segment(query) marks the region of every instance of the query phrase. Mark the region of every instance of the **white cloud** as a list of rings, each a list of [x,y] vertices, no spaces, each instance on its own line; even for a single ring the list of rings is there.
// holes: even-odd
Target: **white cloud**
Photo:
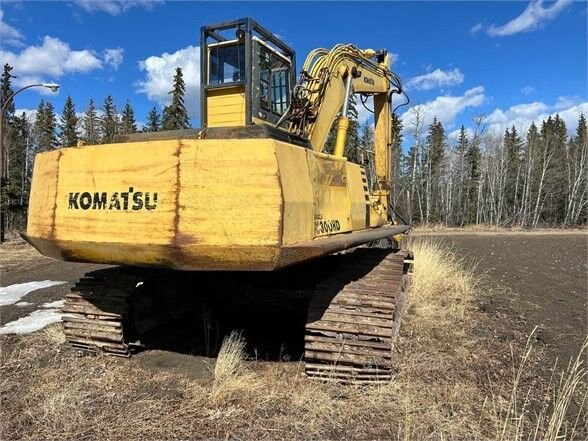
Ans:
[[[419,90],[430,90],[434,88],[454,85],[463,83],[464,77],[463,73],[457,68],[450,70],[444,71],[439,68],[429,73],[411,78],[406,84],[407,88],[411,88]]]
[[[102,68],[102,61],[89,50],[72,50],[67,43],[53,37],[45,36],[41,46],[29,46],[18,53],[0,50],[0,59],[14,67],[13,74],[18,77],[14,79],[14,85],[21,86],[33,82],[43,82],[46,78],[55,79],[69,73],[85,73]]]
[[[108,65],[114,70],[117,70],[123,60],[123,54],[125,49],[118,47],[117,48],[107,49],[104,52],[104,62]]]
[[[488,130],[497,133],[502,133],[508,128],[515,126],[520,133],[525,134],[532,122],[539,126],[539,124],[550,116],[554,117],[557,113],[563,119],[570,134],[574,133],[577,125],[578,119],[581,112],[588,116],[588,102],[579,102],[571,101],[561,96],[554,105],[548,105],[542,102],[536,102],[520,104],[512,106],[505,110],[498,108],[485,118]]]
[[[134,7],[141,7],[150,10],[156,4],[163,3],[163,0],[74,0],[74,3],[83,9],[89,12],[104,12],[113,15],[119,15]]]
[[[16,108],[14,114],[19,117],[24,113],[26,118],[28,122],[34,122],[36,118],[37,110],[38,109],[22,108]]]
[[[0,8],[0,41],[6,44],[17,46],[22,46],[25,37],[19,30],[11,26],[4,21],[4,12]]]
[[[475,25],[470,29],[470,33],[473,34],[477,33],[483,29],[483,24],[480,22]]]
[[[529,95],[535,92],[535,88],[534,88],[531,86],[526,86],[522,88],[521,91],[524,95]]]
[[[388,54],[389,56],[390,66],[394,66],[399,60],[399,54],[398,54],[390,52]]]
[[[543,0],[532,0],[525,10],[518,16],[501,26],[492,25],[487,30],[488,35],[495,37],[507,36],[516,34],[522,32],[528,32],[532,31],[554,19],[567,7],[572,3],[572,0],[558,0],[554,3],[550,3],[550,6],[546,7],[543,6]]]
[[[424,104],[418,104],[412,107],[401,116],[405,127],[411,125],[417,113],[423,118],[424,126],[429,126],[435,117],[447,127],[451,126],[459,114],[471,107],[476,107],[480,106],[486,102],[485,90],[481,85],[468,90],[462,96],[452,96],[448,95],[440,96]]]
[[[159,56],[152,56],[144,60],[139,62],[139,69],[145,72],[146,78],[135,83],[138,92],[146,94],[149,99],[157,102],[161,105],[166,105],[170,103],[171,97],[169,93],[172,88],[175,69],[178,67],[182,68],[183,76],[186,87],[186,91],[185,102],[190,119],[199,117],[200,103],[200,47],[189,46],[172,53],[164,53]]]

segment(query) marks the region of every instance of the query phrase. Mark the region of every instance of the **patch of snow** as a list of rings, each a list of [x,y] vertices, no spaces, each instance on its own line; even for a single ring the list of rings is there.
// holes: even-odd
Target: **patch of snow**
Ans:
[[[16,303],[15,305],[19,307],[23,307],[32,305],[34,304],[29,302],[23,301]]]
[[[22,298],[31,292],[41,289],[66,283],[65,281],[54,281],[46,280],[44,281],[36,281],[12,285],[5,287],[0,287],[0,306],[4,306],[13,304],[17,302]]]
[[[45,303],[41,306],[44,308],[62,308],[64,305],[64,300],[58,300],[56,301],[51,302],[47,303]]]
[[[37,331],[50,324],[61,321],[63,315],[58,309],[46,309],[44,310],[37,310],[26,316],[6,324],[2,327],[0,327],[0,334],[25,334]]]

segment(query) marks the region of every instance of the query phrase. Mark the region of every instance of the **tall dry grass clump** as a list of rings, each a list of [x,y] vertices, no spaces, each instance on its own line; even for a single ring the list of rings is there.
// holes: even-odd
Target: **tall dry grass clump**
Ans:
[[[390,400],[393,396],[398,403],[391,425],[393,437],[400,439],[469,439],[477,433],[480,408],[478,402],[483,395],[477,376],[470,371],[475,342],[471,332],[476,323],[475,297],[481,280],[474,272],[475,264],[466,260],[435,238],[411,238],[403,247],[412,250],[414,254],[413,274],[409,297],[409,307],[401,328],[397,349],[400,353],[394,355],[398,371],[393,383],[381,390]]]
[[[410,292],[413,315],[413,324],[421,329],[425,328],[446,334],[453,334],[455,325],[466,320],[467,311],[471,309],[476,289],[480,282],[479,276],[475,275],[475,262],[467,261],[462,257],[458,256],[456,252],[444,245],[438,240],[427,238],[415,238],[407,245],[414,253],[415,257],[413,270],[414,274]],[[438,338],[443,336],[436,334]]]
[[[225,338],[218,354],[214,368],[214,378],[211,393],[211,399],[214,403],[219,404],[229,401],[238,394],[249,389],[255,388],[256,384],[255,377],[245,363],[246,351],[246,342],[238,332],[233,332]]]

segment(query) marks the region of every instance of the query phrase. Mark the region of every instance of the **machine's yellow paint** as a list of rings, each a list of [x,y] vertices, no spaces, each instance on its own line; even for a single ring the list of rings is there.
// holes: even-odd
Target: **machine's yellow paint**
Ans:
[[[224,87],[208,91],[206,98],[207,102],[207,123],[208,127],[245,126],[245,108],[246,102],[244,86],[232,86],[230,87]]]
[[[249,139],[185,139],[138,142],[66,149],[37,155],[34,169],[27,237],[43,254],[68,260],[139,265],[149,265],[185,269],[271,269],[309,258],[308,254],[293,255],[287,247],[325,236],[366,229],[369,220],[366,208],[367,190],[362,181],[361,167],[346,160],[267,138]],[[151,209],[134,209],[133,196],[139,192],[145,198],[149,193]],[[104,193],[108,203],[96,205],[94,201]],[[387,222],[384,218],[379,220],[381,226]]]
[[[54,221],[56,208],[55,204],[57,191],[58,169],[59,159],[62,154],[62,150],[47,152],[43,154],[42,160],[35,161],[34,176],[31,185],[31,195],[34,195],[35,203],[29,204],[28,213],[28,231],[33,231],[37,237],[54,237]]]

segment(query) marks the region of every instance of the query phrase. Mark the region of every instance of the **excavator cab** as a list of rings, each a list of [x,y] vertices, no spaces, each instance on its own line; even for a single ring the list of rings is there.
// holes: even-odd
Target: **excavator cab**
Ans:
[[[295,83],[296,74],[295,69],[296,63],[294,51],[274,35],[250,18],[201,27],[201,111],[203,128],[244,126],[262,123],[275,124],[288,108],[292,88]]]

